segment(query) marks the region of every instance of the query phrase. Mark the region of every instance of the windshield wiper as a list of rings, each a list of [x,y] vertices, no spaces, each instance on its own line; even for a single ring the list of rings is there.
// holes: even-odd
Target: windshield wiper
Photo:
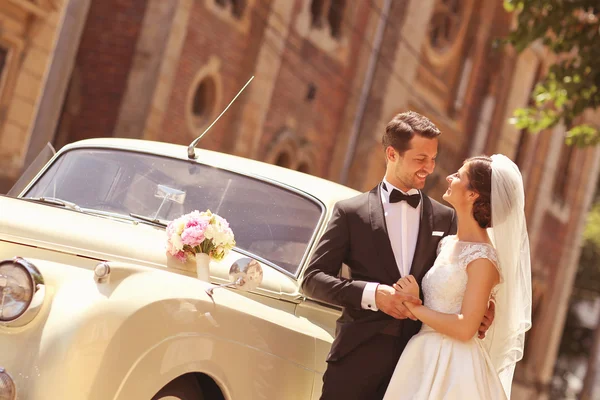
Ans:
[[[83,208],[72,202],[57,198],[51,197],[23,197],[22,199],[24,200],[59,206],[69,209],[88,214],[103,215],[113,217],[118,217],[122,219],[129,219],[123,215],[112,213],[108,213],[91,209]],[[156,218],[149,217],[133,213],[129,213],[129,216],[138,220],[163,227],[167,227],[168,221],[161,220]]]
[[[133,213],[129,213],[130,216],[137,219],[164,227],[167,227],[168,221],[161,220],[159,219],[141,215]]]
[[[69,209],[77,211],[82,212],[82,209],[75,203],[57,198],[51,197],[24,197],[21,199],[25,200],[39,202],[47,204],[55,205],[63,207]]]

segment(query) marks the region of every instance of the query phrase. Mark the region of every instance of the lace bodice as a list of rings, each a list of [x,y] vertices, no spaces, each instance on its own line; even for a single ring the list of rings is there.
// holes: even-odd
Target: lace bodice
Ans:
[[[463,298],[466,289],[468,276],[466,270],[467,266],[474,260],[482,258],[489,259],[497,267],[500,274],[500,281],[502,281],[502,276],[495,249],[490,244],[459,241],[455,236],[448,236],[441,241],[438,247],[438,256],[434,264],[424,277],[422,283],[422,288],[425,306],[436,311],[455,314],[461,312]],[[493,296],[498,286],[491,291]]]

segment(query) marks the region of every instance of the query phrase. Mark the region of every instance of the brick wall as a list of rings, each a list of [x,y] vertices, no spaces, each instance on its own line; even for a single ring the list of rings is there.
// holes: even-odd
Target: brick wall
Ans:
[[[390,80],[396,79],[393,75],[392,69],[394,64],[394,57],[401,39],[400,33],[405,21],[407,6],[407,2],[392,2],[386,27],[383,38],[374,75],[374,79],[369,93],[368,100],[360,129],[359,142],[355,154],[355,160],[362,160],[369,157],[377,157],[381,159],[382,169],[381,173],[371,177],[372,172],[361,162],[354,162],[350,170],[348,185],[354,187],[361,187],[366,190],[383,177],[384,156],[382,148],[379,144],[383,132],[378,129],[382,120],[390,120],[392,115],[383,115],[383,103]],[[363,43],[370,50],[366,53],[369,57],[372,45]]]
[[[187,32],[164,119],[159,140],[183,144],[188,144],[203,131],[204,126],[191,130],[186,119],[190,108],[188,99],[193,88],[195,76],[209,63],[215,60],[218,65],[215,69],[222,86],[220,96],[209,122],[222,111],[253,73],[253,62],[256,58],[270,0],[259,0],[245,8],[246,18],[238,22],[233,18],[221,17],[207,0],[194,2],[189,19]],[[243,95],[236,102],[211,130],[198,146],[226,151],[232,149],[236,123],[239,117],[244,100]]]
[[[282,56],[283,60],[275,86],[271,106],[268,112],[264,130],[260,143],[259,158],[264,159],[268,154],[270,145],[284,128],[291,130],[300,138],[300,142],[307,142],[314,157],[313,174],[320,176],[328,176],[331,163],[331,156],[342,137],[348,135],[345,126],[346,109],[351,103],[352,97],[358,97],[360,85],[356,84],[363,76],[357,76],[358,58],[368,54],[363,39],[371,9],[368,3],[350,3],[351,7],[347,12],[344,23],[347,56],[341,59],[334,53],[327,53],[318,48],[312,39],[302,37],[296,28],[301,11],[300,6],[295,10],[287,46]],[[312,84],[316,90],[316,95],[312,101],[306,98]]]
[[[66,141],[70,142],[87,138],[112,136],[114,131],[132,62],[135,49],[146,7],[146,0],[104,0],[100,1],[92,1],[75,64],[81,82],[79,112],[72,120]]]
[[[269,76],[256,78],[274,80],[272,96],[260,137],[258,151],[251,156],[265,160],[273,143],[281,131],[286,129],[296,135],[300,143],[308,143],[314,157],[313,174],[326,177],[330,166],[331,156],[340,134],[347,134],[341,130],[348,100],[358,92],[352,88],[356,74],[357,57],[365,54],[363,37],[370,8],[368,3],[358,3],[349,10],[345,25],[349,32],[346,44],[348,53],[344,61],[317,48],[314,42],[303,36],[296,28],[304,3],[296,1],[279,69]],[[159,140],[187,144],[202,130],[191,131],[186,116],[189,112],[190,91],[197,73],[215,58],[219,61],[218,75],[222,78],[222,96],[217,107],[216,117],[253,73],[261,44],[275,52],[275,44],[268,40],[263,42],[265,27],[271,11],[270,1],[258,0],[247,8],[251,22],[247,34],[228,19],[216,18],[208,0],[196,2],[191,12],[187,34],[163,125],[163,133]],[[245,100],[243,95],[202,141],[201,147],[232,152],[239,126],[244,123],[241,111]],[[316,96],[312,101],[306,100],[310,84],[316,88]],[[272,19],[281,23],[282,16],[275,15]]]
[[[540,237],[536,248],[533,253],[538,258],[533,260],[532,268],[543,269],[548,273],[549,282],[554,282],[558,268],[565,268],[566,266],[559,264],[563,254],[564,246],[568,241],[566,236],[568,232],[568,227],[551,214],[547,213],[544,214],[541,231],[547,233]]]
[[[37,16],[29,13],[28,8],[11,2],[0,2],[0,48],[8,52],[1,72],[0,103],[0,193],[6,192],[19,175],[24,165],[31,130],[36,113],[36,104],[44,88],[44,76],[52,60],[54,42],[58,33],[59,21],[64,10],[63,4],[57,3],[57,9],[42,9],[44,16]]]
[[[257,76],[253,101],[248,94],[242,96],[199,145],[205,148],[234,152],[265,160],[282,130],[286,130],[314,156],[311,173],[335,180],[339,177],[380,12],[368,1],[348,1],[342,50],[326,50],[313,34],[299,28],[306,19],[310,0],[247,0],[246,16],[237,22],[211,0],[179,0],[181,17],[187,24],[178,35],[182,48],[181,53],[164,53],[174,67],[166,75],[174,77],[154,99],[162,108],[150,138],[188,145],[204,127],[189,128],[190,95],[198,73],[209,64],[216,62],[214,69],[220,80],[220,93],[211,118],[216,117],[261,64],[261,76]],[[498,56],[499,72],[490,78],[491,68],[475,68],[472,73],[480,74],[468,88],[465,99],[468,116],[454,121],[434,97],[418,91],[418,77],[414,73],[421,61],[421,43],[426,34],[433,0],[393,1],[384,37],[347,185],[367,190],[380,179],[384,171],[379,139],[386,122],[397,112],[416,106],[424,100],[432,103],[429,108],[417,109],[432,118],[444,131],[438,168],[442,185],[444,176],[460,164],[470,145],[470,139],[480,117],[476,105],[486,95],[494,95],[496,102],[486,148],[487,152],[511,152],[516,145],[514,127],[507,127],[506,120],[514,107],[525,105],[527,96],[522,89],[531,87],[515,64],[518,59],[505,52]],[[64,141],[113,135],[122,105],[128,79],[134,74],[133,61],[148,0],[93,0],[75,63],[77,88],[75,105],[67,103],[68,115],[60,126],[68,128]],[[562,325],[562,317],[556,318],[557,310],[565,307],[576,265],[569,256],[576,251],[585,209],[587,188],[585,184],[597,167],[592,168],[594,156],[590,154],[585,164],[576,164],[575,171],[584,171],[580,177],[572,177],[569,201],[572,210],[567,221],[554,216],[549,196],[542,189],[552,187],[553,177],[545,160],[557,155],[548,135],[541,134],[529,156],[533,159],[527,175],[527,215],[531,236],[533,269],[543,269],[554,291],[539,312],[541,321],[550,321],[537,331],[531,361],[531,370],[550,369],[554,361],[557,331]],[[12,157],[21,157],[25,149],[25,136],[34,119],[33,110],[40,93],[45,63],[59,19],[57,11],[28,38],[29,48],[24,51],[22,72],[13,79],[15,90],[0,138],[0,149]],[[478,28],[487,29],[487,23],[494,18],[494,35],[511,21],[499,11],[489,8]],[[254,126],[244,141],[249,143],[244,151],[235,146],[243,126]],[[480,63],[485,67],[488,47],[475,36]],[[6,23],[18,37],[28,35],[25,23]],[[523,71],[533,74],[537,67],[525,59]],[[0,191],[11,182],[0,172]],[[3,156],[0,169],[6,170],[13,165]],[[314,100],[306,99],[311,85],[316,89]],[[536,373],[536,379],[546,380],[548,373]],[[283,17],[272,14],[277,10],[288,13]],[[429,193],[439,198],[439,190]],[[259,110],[254,114],[242,111]],[[495,80],[495,88],[488,80]]]

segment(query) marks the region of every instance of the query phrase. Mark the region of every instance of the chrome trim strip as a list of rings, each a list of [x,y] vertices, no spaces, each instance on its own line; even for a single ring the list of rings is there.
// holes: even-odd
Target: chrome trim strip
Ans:
[[[336,311],[340,311],[339,312],[343,311],[343,307],[335,305],[308,297],[303,297],[303,301],[308,304],[315,304],[322,307]]]

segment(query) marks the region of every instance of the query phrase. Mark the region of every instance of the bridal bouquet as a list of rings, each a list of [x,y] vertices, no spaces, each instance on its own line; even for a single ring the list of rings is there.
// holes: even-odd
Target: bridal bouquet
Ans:
[[[188,259],[194,258],[198,254],[207,254],[211,259],[220,260],[236,245],[233,232],[226,220],[218,215],[212,213],[208,210],[204,212],[195,211],[184,215],[170,222],[167,227],[167,252],[172,255],[182,262],[187,262]]]

